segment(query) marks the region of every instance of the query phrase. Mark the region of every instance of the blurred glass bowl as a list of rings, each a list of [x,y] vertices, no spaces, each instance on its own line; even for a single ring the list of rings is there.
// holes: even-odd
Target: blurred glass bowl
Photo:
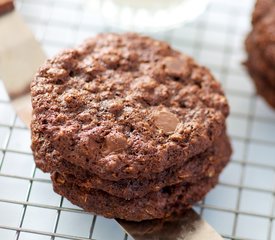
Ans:
[[[145,32],[152,32],[168,30],[176,27],[184,23],[191,21],[203,12],[207,6],[210,0],[91,0],[87,2],[93,14],[100,14],[107,25],[116,28],[128,31]]]

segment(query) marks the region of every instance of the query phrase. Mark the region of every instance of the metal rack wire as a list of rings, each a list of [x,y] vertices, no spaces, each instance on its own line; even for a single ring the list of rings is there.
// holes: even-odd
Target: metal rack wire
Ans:
[[[219,185],[207,195],[204,201],[196,205],[195,209],[227,239],[275,239],[275,191],[274,187],[275,177],[275,113],[259,98],[255,96],[253,87],[241,64],[245,56],[243,49],[243,40],[249,28],[250,15],[253,4],[252,0],[233,1],[221,0],[214,0],[204,14],[195,21],[180,28],[164,33],[155,34],[154,37],[168,41],[175,47],[193,56],[202,64],[208,66],[221,81],[231,104],[231,115],[228,122],[228,127],[234,148],[234,154],[230,163],[221,176]],[[0,239],[6,240],[43,239],[65,239],[84,240],[88,239],[101,240],[105,239],[120,240],[130,239],[113,220],[91,215],[72,205],[65,199],[53,193],[49,176],[35,168],[29,146],[30,142],[29,131],[20,121],[13,111],[3,86],[0,80]],[[82,40],[99,32],[111,30],[102,25],[100,18],[91,15],[88,9],[83,8],[83,1],[77,0],[17,0],[17,7],[42,44],[49,57],[61,49],[74,45]]]

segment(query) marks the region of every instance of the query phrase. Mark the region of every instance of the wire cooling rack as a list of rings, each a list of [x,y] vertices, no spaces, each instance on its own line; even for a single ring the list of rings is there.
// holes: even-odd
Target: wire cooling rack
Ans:
[[[228,122],[228,127],[234,148],[234,154],[231,161],[221,176],[219,185],[207,195],[204,201],[196,205],[195,209],[226,239],[275,239],[275,123],[275,113],[259,98],[255,96],[254,89],[241,64],[245,57],[243,46],[243,40],[250,27],[249,23],[251,11],[254,3],[250,0],[214,0],[205,13],[192,23],[171,31],[164,33],[155,34],[154,37],[168,41],[176,48],[193,56],[202,64],[208,66],[222,83],[231,104],[231,115]],[[13,111],[1,81],[0,82],[0,240],[6,240],[79,239],[110,240],[122,240],[131,239],[120,228],[115,221],[88,214],[53,192],[48,175],[35,168],[30,148],[30,134],[27,128],[22,124]],[[72,46],[86,38],[99,32],[112,30],[102,25],[101,19],[90,14],[90,10],[84,7],[82,0],[17,0],[17,7],[37,37],[41,42],[47,54],[51,56],[63,48]]]

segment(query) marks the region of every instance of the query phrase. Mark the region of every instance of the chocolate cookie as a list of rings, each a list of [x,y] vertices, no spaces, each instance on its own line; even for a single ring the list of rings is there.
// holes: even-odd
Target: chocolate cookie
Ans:
[[[226,132],[225,121],[229,113],[229,106],[220,85],[206,68],[198,65],[193,59],[173,49],[166,43],[135,34],[112,34],[108,33],[88,40],[78,48],[66,50],[44,64],[37,73],[31,85],[33,116],[31,127],[32,139],[32,148],[37,166],[46,172],[51,173],[55,191],[86,210],[110,217],[139,221],[147,219],[161,218],[186,209],[199,200],[216,184],[219,174],[228,161],[231,153],[231,148]]]
[[[256,45],[258,49],[262,52],[263,56],[263,58],[267,60],[275,69],[275,2],[274,0],[270,8],[266,13],[259,21],[255,23],[253,28],[255,45]]]
[[[113,196],[101,190],[81,188],[75,184],[67,182],[63,179],[55,178],[54,174],[52,178],[54,190],[58,193],[65,197],[73,203],[81,207],[87,211],[95,213],[110,218],[117,218],[126,219],[132,221],[137,221],[162,218],[170,216],[171,214],[180,212],[192,206],[196,202],[202,199],[208,191],[216,185],[217,181],[217,175],[207,178],[201,178],[198,182],[191,184],[183,184],[181,183],[165,188],[158,192],[149,193],[142,198],[137,198],[129,200]]]
[[[252,24],[255,25],[261,18],[265,17],[266,13],[269,12],[270,8],[273,6],[274,2],[274,0],[257,0],[255,6],[252,17]]]
[[[245,42],[246,50],[248,54],[248,58],[245,64],[247,68],[249,73],[253,79],[258,93],[273,107],[275,107],[275,2],[271,0],[258,0],[256,3],[252,18],[253,29],[249,34]]]
[[[275,108],[275,87],[274,87],[268,83],[270,82],[267,80],[265,76],[255,71],[248,69],[253,81],[255,84],[257,91],[257,93],[263,97],[269,105]]]
[[[12,0],[1,0],[0,3],[0,16],[9,12],[13,10],[14,10],[14,4]]]
[[[165,187],[179,183],[193,183],[204,177],[208,177],[216,174],[216,169],[226,164],[231,154],[231,147],[227,136],[224,133],[220,138],[215,141],[214,145],[202,153],[194,157],[183,163],[183,165],[169,168],[160,173],[152,174],[146,178],[128,179],[122,179],[118,181],[111,181],[102,179],[96,175],[92,174],[80,167],[75,166],[65,161],[59,165],[52,168],[51,171],[56,171],[61,176],[58,178],[64,178],[68,182],[77,184],[79,187],[83,187],[87,189],[100,189],[112,195],[129,200],[130,199],[143,197],[148,193],[158,191],[164,187]]]
[[[45,156],[40,150],[44,144],[51,143],[52,149],[45,154],[52,160],[54,154],[60,154],[67,160],[92,172],[105,179],[116,180],[123,178],[145,177],[150,174],[159,172],[188,159],[206,150],[221,133],[224,128],[229,109],[228,104],[221,88],[207,69],[196,64],[193,59],[170,48],[169,44],[134,34],[102,34],[89,40],[79,48],[65,51],[50,60],[41,68],[32,82],[31,89],[33,109],[32,134],[32,147],[37,164],[47,172],[47,167],[43,163]]]
[[[254,39],[252,33],[247,37],[246,42],[246,48],[247,52],[249,52],[248,58],[246,62],[246,66],[253,71],[254,71],[261,75],[269,85],[275,88],[275,67],[274,67],[267,61],[265,59],[261,51],[253,46],[255,46],[255,44]]]

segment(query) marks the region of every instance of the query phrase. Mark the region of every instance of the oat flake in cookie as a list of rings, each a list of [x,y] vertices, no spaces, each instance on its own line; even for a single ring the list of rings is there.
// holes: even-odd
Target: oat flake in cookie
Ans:
[[[206,68],[198,65],[193,59],[172,49],[167,43],[154,40],[148,37],[130,34],[101,34],[85,42],[77,48],[66,50],[44,64],[37,73],[31,85],[33,111],[32,128],[32,147],[37,166],[46,172],[51,172],[54,185],[54,189],[74,203],[89,211],[109,217],[116,217],[138,221],[169,216],[173,212],[187,208],[200,199],[216,184],[219,173],[229,160],[231,149],[226,132],[225,121],[229,113],[229,106],[220,85]],[[208,157],[201,161],[202,166],[197,170],[199,160],[204,156]],[[171,171],[182,176],[176,176],[171,181]],[[136,206],[136,211],[133,207],[127,211],[127,206]],[[124,208],[119,208],[120,202],[124,203]],[[225,151],[218,151],[221,145]],[[210,149],[216,149],[217,155]],[[220,145],[219,140],[225,143]],[[101,204],[94,200],[100,200]]]

